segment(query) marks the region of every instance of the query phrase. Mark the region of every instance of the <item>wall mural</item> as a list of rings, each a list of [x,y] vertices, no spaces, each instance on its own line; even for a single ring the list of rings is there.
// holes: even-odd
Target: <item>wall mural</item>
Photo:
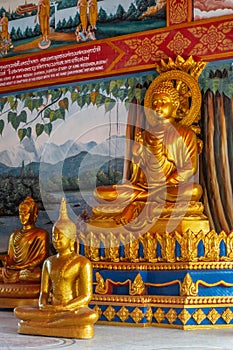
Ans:
[[[33,197],[40,205],[42,212],[38,219],[38,225],[51,227],[52,221],[56,220],[57,212],[62,195],[66,192],[73,211],[73,220],[77,222],[77,216],[88,210],[92,204],[92,193],[96,185],[114,184],[122,179],[125,150],[125,132],[127,120],[127,112],[130,102],[136,100],[142,102],[147,88],[157,74],[153,72],[114,78],[91,81],[53,88],[47,88],[24,92],[0,97],[0,108],[1,112],[0,123],[0,194],[1,198],[0,213],[1,236],[8,235],[13,228],[18,226],[18,205],[27,195]]]
[[[48,0],[40,0],[36,2],[31,2],[22,0],[12,1],[1,0],[0,3],[0,18],[1,33],[0,52],[2,57],[6,57],[35,52],[45,49],[53,48],[95,40],[101,39],[163,27],[166,25],[166,0],[126,0],[122,1],[106,0],[73,0],[71,1],[59,0],[52,1]]]
[[[218,17],[228,15],[232,15],[233,13],[233,1],[231,0],[225,0],[221,1],[217,0],[194,0],[194,20],[200,20],[205,18]]]
[[[59,0],[39,0],[22,2],[0,2],[0,62],[0,228],[1,252],[6,252],[10,233],[20,227],[18,208],[26,196],[33,197],[40,207],[37,226],[50,232],[57,217],[62,197],[66,199],[69,216],[78,229],[82,253],[94,262],[95,303],[101,312],[100,320],[105,322],[144,323],[189,328],[195,326],[217,325],[217,318],[229,326],[230,299],[225,287],[232,288],[226,274],[232,267],[233,196],[233,59],[224,60],[232,55],[232,15],[217,17],[212,21],[207,17],[223,14],[218,3],[215,10],[205,1],[206,8],[196,4],[196,14],[200,7],[208,19],[192,21],[192,0],[167,1],[167,27],[157,30],[153,29],[165,26],[166,0],[134,0],[120,2],[111,0],[79,0],[71,1]],[[183,188],[179,180],[180,163],[185,160],[188,148],[194,151],[190,170],[195,170],[195,175]],[[156,209],[163,210],[158,225],[141,235],[141,227],[159,217],[157,212],[150,209],[164,196],[172,201],[166,206],[159,205]],[[181,211],[189,215],[178,224],[189,225],[169,233],[162,221],[179,220]],[[198,139],[197,143],[182,143],[181,135],[194,135],[186,125],[186,117],[195,118],[192,128]],[[114,202],[118,190],[117,207],[111,208],[103,202],[96,206],[97,194]],[[181,190],[181,196],[188,193],[192,199],[188,211],[175,195]],[[209,311],[206,305],[213,305],[213,298],[229,308]],[[135,301],[144,299],[153,301],[145,307],[132,309]],[[189,297],[190,310],[187,314],[178,315],[181,307]],[[118,280],[126,262],[129,278],[124,282]],[[195,86],[182,76],[188,70],[195,78]],[[168,174],[172,175],[162,188],[157,180]],[[156,86],[165,76],[155,77],[164,70],[170,80]],[[150,271],[150,274],[136,274],[134,266]],[[212,272],[208,278],[198,280],[203,271]],[[187,261],[194,275],[184,274]],[[161,272],[161,282],[156,286],[153,279]],[[127,224],[136,214],[136,219],[127,231]],[[172,216],[173,205],[178,207],[177,216]],[[161,115],[168,119],[163,123],[157,122]],[[180,71],[175,73],[173,56]],[[117,234],[109,230],[113,221]],[[152,201],[144,204],[152,192]],[[197,65],[190,62],[197,55]],[[124,295],[122,309],[119,295]],[[106,299],[113,304],[106,309]],[[192,231],[191,223],[195,224],[197,232]],[[225,2],[227,10],[233,1]],[[160,70],[156,63],[162,57]],[[174,147],[178,136],[180,147]],[[126,177],[132,169],[134,177]],[[21,213],[21,221],[29,212]],[[29,270],[21,278],[26,281]],[[186,62],[182,57],[183,53],[189,57]],[[150,189],[151,178],[156,186]],[[97,223],[96,230],[91,228],[93,222]],[[128,204],[122,212],[121,203]],[[22,235],[16,234],[17,244]],[[142,223],[137,219],[142,212]],[[193,305],[198,305],[198,310],[194,312]],[[158,115],[151,113],[151,109],[157,111]],[[136,187],[132,194],[132,183]],[[141,237],[135,240],[139,231]],[[178,120],[179,128],[174,128]],[[216,275],[210,270],[218,270]],[[177,135],[171,134],[171,128]],[[119,222],[122,228],[118,231]]]
[[[91,206],[94,205],[92,193],[96,185],[114,184],[122,180],[125,154],[125,133],[129,106],[132,102],[143,104],[146,90],[158,73],[153,71],[139,74],[85,82],[57,87],[33,90],[0,97],[0,149],[0,217],[2,249],[6,248],[8,237],[11,231],[18,226],[18,205],[26,195],[32,196],[40,205],[41,211],[38,223],[49,230],[56,216],[61,197],[65,192],[72,209],[73,220],[77,222],[84,213],[88,214]],[[232,123],[232,61],[209,63],[198,80],[203,94],[203,106],[201,123],[204,148],[200,162],[200,180],[204,189],[204,199],[212,227],[220,230],[224,228],[227,231],[232,228],[231,208],[232,168],[232,142],[233,138]],[[217,116],[205,109],[212,104]],[[216,168],[214,160],[218,154],[218,163],[221,167]],[[224,114],[219,108],[219,102],[224,104]],[[210,178],[215,179],[213,183],[208,182]],[[219,144],[223,145],[219,154]]]

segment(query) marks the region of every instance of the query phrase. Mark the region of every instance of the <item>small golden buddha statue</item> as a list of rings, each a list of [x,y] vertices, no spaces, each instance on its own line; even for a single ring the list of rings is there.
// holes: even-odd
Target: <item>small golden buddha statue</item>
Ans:
[[[177,222],[181,221],[184,216],[191,216],[202,220],[203,205],[199,201],[202,195],[202,188],[194,179],[198,169],[198,155],[201,143],[193,129],[184,123],[190,117],[190,111],[184,103],[181,104],[181,96],[173,80],[175,75],[176,80],[183,79],[190,84],[193,90],[194,81],[189,82],[186,72],[167,72],[155,79],[147,91],[145,98],[144,111],[148,127],[144,130],[139,131],[132,142],[131,177],[121,184],[110,186],[102,186],[95,188],[94,197],[100,204],[92,209],[93,215],[89,221],[93,226],[107,227],[107,223],[115,221],[118,226],[127,225],[134,220],[136,226],[138,217],[143,226],[146,220],[152,228],[154,223],[158,218],[163,220],[163,226],[156,225],[158,230],[167,230],[165,223],[172,216],[177,218]],[[183,89],[187,95],[182,97],[185,102],[189,102],[191,90]],[[200,110],[196,109],[193,119],[195,119]],[[197,82],[194,89],[199,89]],[[195,104],[191,110],[194,113]],[[179,84],[183,88],[185,84]]]
[[[15,231],[10,236],[7,254],[0,254],[0,259],[3,265],[0,269],[0,281],[7,283],[17,283],[28,282],[26,283],[36,282],[40,283],[42,264],[49,254],[49,235],[47,231],[41,228],[36,227],[35,224],[38,214],[38,204],[31,197],[27,197],[19,206],[19,218],[23,227]]]
[[[16,316],[20,321],[18,325],[18,333],[60,337],[73,338],[91,338],[94,334],[94,324],[98,318],[97,313],[90,309],[88,305],[92,297],[92,266],[90,261],[76,252],[77,245],[76,236],[76,226],[69,218],[67,214],[66,201],[62,199],[59,219],[54,225],[52,235],[52,241],[57,254],[46,259],[43,265],[41,283],[41,288],[38,307],[33,307],[27,306],[15,308],[14,312]]]

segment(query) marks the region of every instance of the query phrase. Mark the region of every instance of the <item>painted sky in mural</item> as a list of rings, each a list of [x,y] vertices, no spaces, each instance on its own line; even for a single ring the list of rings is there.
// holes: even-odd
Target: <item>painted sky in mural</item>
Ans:
[[[10,96],[9,103],[7,103],[2,111],[2,117],[5,121],[5,126],[0,137],[0,176],[7,171],[10,172],[10,168],[20,168],[23,161],[26,167],[33,163],[38,164],[43,163],[55,165],[71,157],[78,156],[81,152],[85,152],[96,159],[101,159],[101,157],[119,158],[123,159],[125,154],[125,137],[128,114],[125,103],[119,99],[110,111],[107,112],[104,105],[98,106],[90,103],[80,107],[76,102],[72,102],[71,94],[69,90],[66,92],[64,100],[60,99],[53,103],[51,108],[55,111],[63,101],[67,101],[67,108],[64,118],[58,118],[53,121],[53,126],[51,134],[44,132],[38,136],[36,129],[37,123],[48,123],[45,113],[41,121],[39,116],[45,109],[50,110],[52,95],[47,95],[47,88],[43,91],[38,91],[43,94],[43,98],[37,108],[30,110],[30,102],[25,108],[25,99],[18,100],[16,109],[12,114],[16,113],[19,119],[23,112],[28,114],[27,126],[31,127],[31,135],[20,141],[16,127],[15,122],[6,122],[10,118],[8,113],[11,109],[10,103],[13,103],[14,96]],[[28,90],[27,96],[21,95],[29,99],[32,94]],[[49,89],[50,94],[59,89]],[[32,93],[36,96],[37,90]]]
[[[218,17],[233,14],[233,0],[194,0],[194,19],[197,20],[205,18]]]
[[[127,10],[130,5],[131,1],[129,0],[104,0],[102,1],[101,2],[101,7],[102,7],[109,13],[114,13],[116,10],[119,4],[120,4]],[[1,0],[0,2],[0,6],[3,7],[5,7],[7,11],[8,10],[14,11],[18,8],[17,7],[26,3],[26,4],[33,3],[37,3],[37,1],[23,0]]]
[[[23,160],[28,164],[35,161],[39,161],[42,156],[47,161],[53,163],[58,162],[63,147],[68,156],[73,155],[74,146],[79,145],[83,150],[87,150],[88,144],[93,141],[96,145],[92,152],[97,152],[102,154],[111,152],[115,153],[114,144],[111,149],[107,149],[109,145],[108,142],[109,137],[115,138],[119,138],[125,135],[125,131],[127,118],[127,112],[123,103],[119,103],[110,113],[105,113],[104,107],[89,106],[80,110],[70,109],[65,121],[58,120],[50,136],[44,134],[37,138],[34,131],[30,139],[26,137],[21,143],[16,132],[11,126],[5,128],[2,136],[0,136],[0,147],[1,151],[0,158],[0,163],[10,166],[20,166]],[[124,153],[124,144],[118,145],[120,154],[122,157]],[[52,148],[57,151],[49,153]],[[30,126],[34,127],[35,123]]]

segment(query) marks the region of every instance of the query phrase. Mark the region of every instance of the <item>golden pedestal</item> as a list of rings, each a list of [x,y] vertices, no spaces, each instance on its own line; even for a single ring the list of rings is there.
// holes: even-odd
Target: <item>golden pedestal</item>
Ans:
[[[38,305],[38,301],[40,290],[40,283],[34,284],[26,284],[21,283],[21,284],[17,283],[11,284],[2,282],[1,284],[0,282],[0,308],[14,308],[18,306],[29,305],[36,306]]]
[[[210,227],[208,218],[203,214],[204,210],[204,205],[200,202],[191,202],[187,204],[186,202],[181,202],[178,204],[170,203],[166,203],[162,209],[160,205],[152,202],[145,203],[141,202],[137,202],[135,209],[140,211],[137,218],[125,225],[117,224],[116,219],[118,216],[122,215],[122,209],[116,207],[114,212],[110,205],[99,205],[93,209],[94,215],[91,217],[87,226],[87,231],[97,232],[101,229],[108,229],[120,232],[132,231],[151,232],[171,232],[176,231],[182,233],[186,232],[188,230],[195,232],[202,230],[204,232],[210,232]]]
[[[86,226],[86,231],[79,234],[81,254],[85,255],[92,261],[94,274],[93,289],[93,297],[90,305],[99,315],[98,324],[136,326],[144,327],[152,326],[187,329],[233,327],[233,277],[232,273],[233,263],[233,232],[217,232],[209,229],[208,221],[204,216],[198,223],[200,230],[191,231],[192,220],[187,218],[183,219],[175,231],[169,232],[156,232],[154,225],[153,230],[142,233],[97,227],[90,224]],[[164,223],[161,219],[157,224],[164,228]],[[189,229],[183,232],[187,224]]]
[[[24,321],[20,321],[18,324],[18,333],[23,334],[27,334],[45,336],[54,337],[73,338],[84,339],[88,339],[93,338],[94,334],[94,325],[76,326],[69,326],[68,328],[64,327],[50,327],[52,326],[47,327],[42,325],[37,325],[33,326],[31,321],[29,325],[28,323]]]
[[[169,221],[165,218],[161,218],[156,221],[155,225],[151,228],[150,232],[169,232],[176,231],[181,233],[185,233],[186,231],[190,230],[193,232],[198,231],[202,231],[206,233],[210,231],[210,228],[209,221],[206,217],[201,217],[196,218],[190,217],[185,217],[180,221],[175,218],[170,218]]]

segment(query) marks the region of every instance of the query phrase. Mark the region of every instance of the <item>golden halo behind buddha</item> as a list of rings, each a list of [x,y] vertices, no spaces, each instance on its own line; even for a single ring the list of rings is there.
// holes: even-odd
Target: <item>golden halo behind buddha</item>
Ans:
[[[171,70],[161,74],[153,80],[146,93],[144,101],[144,109],[147,120],[150,125],[154,124],[155,115],[152,107],[153,101],[153,96],[154,92],[158,89],[163,82],[170,81],[172,82],[173,86],[179,94],[180,100],[180,112],[178,115],[178,123],[183,125],[190,126],[199,119],[199,116],[201,104],[201,92],[197,81],[191,76],[187,73],[179,70]],[[185,92],[181,91],[185,88]]]

